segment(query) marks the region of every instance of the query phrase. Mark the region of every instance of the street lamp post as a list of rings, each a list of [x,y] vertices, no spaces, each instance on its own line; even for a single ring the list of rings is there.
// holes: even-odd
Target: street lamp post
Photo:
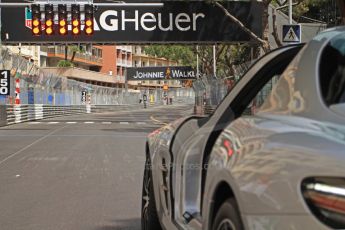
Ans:
[[[292,13],[292,9],[293,3],[292,5],[292,0],[289,0],[289,23],[291,26],[293,22]]]
[[[214,77],[218,77],[216,75],[217,71],[216,62],[216,45],[214,45],[213,48],[213,71]]]

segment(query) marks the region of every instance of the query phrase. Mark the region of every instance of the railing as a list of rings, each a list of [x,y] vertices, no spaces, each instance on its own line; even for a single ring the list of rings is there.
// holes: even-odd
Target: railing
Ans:
[[[125,52],[130,52],[131,54],[132,50],[132,47],[130,46],[118,46],[116,47],[118,50],[127,51]]]
[[[75,58],[83,59],[84,60],[99,63],[101,64],[103,61],[104,60],[100,57],[95,56],[85,53],[81,53],[77,52],[75,55]],[[65,47],[61,47],[57,46],[59,47],[48,47],[46,52],[48,52],[48,54],[61,55],[65,55]],[[72,57],[73,55],[73,51],[69,50],[68,53],[68,57]]]

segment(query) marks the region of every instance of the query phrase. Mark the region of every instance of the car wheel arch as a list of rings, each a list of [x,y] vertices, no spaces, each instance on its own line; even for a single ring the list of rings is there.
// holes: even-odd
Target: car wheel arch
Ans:
[[[230,184],[227,181],[223,180],[218,183],[213,192],[211,198],[208,215],[207,220],[208,218],[206,229],[211,229],[218,211],[222,205],[226,200],[231,199],[231,198],[235,200],[237,204],[237,206],[239,209],[237,197],[233,189]]]
[[[221,206],[226,200],[230,198],[234,198],[234,194],[232,189],[228,183],[224,181],[221,181],[217,186],[214,192],[213,193],[212,198],[209,215],[209,225],[208,229],[210,229],[213,224],[215,217],[217,212]]]
[[[210,168],[207,176],[204,196],[202,208],[202,213],[201,215],[204,223],[202,229],[206,230],[207,229],[211,229],[213,223],[215,219],[217,212],[223,203],[228,199],[234,199],[237,204],[237,208],[240,215],[242,209],[240,204],[241,196],[240,192],[235,181],[230,172],[226,171],[227,170],[214,171]],[[241,219],[242,224],[245,226],[244,220]]]

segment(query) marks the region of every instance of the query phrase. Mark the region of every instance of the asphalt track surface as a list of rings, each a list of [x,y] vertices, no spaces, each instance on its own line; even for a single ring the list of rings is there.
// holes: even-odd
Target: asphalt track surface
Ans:
[[[72,116],[13,125],[0,128],[0,230],[125,230],[140,229],[140,216],[142,177],[145,158],[145,142],[147,134],[166,123],[191,113],[193,107],[189,105],[170,105],[142,110]]]

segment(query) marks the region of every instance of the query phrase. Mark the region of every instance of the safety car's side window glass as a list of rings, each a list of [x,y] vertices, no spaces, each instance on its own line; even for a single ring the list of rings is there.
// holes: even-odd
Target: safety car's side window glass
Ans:
[[[265,85],[259,92],[249,105],[243,115],[255,115],[259,108],[263,105],[264,101],[268,98],[269,94],[271,93],[273,88],[276,84],[278,81],[280,77],[280,75],[276,75],[267,83]]]

